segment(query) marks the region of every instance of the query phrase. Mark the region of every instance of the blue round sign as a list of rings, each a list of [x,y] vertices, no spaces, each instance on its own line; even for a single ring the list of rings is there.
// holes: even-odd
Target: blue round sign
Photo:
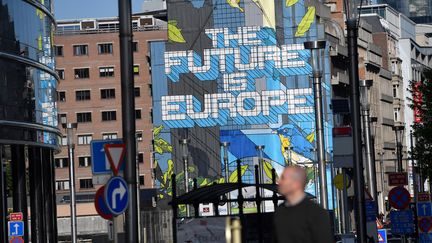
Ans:
[[[128,205],[129,197],[128,189],[126,181],[121,177],[112,177],[105,186],[104,198],[108,209],[113,215],[119,215],[123,213],[126,209]]]

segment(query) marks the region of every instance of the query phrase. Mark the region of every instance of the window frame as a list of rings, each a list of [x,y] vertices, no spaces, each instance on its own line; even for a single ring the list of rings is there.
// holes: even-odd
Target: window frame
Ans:
[[[73,51],[73,55],[76,56],[88,56],[89,54],[89,45],[87,44],[73,44],[72,47]],[[85,54],[82,54],[81,51],[82,51],[80,48],[80,53],[76,53],[75,50],[76,50],[75,48],[77,47],[86,47],[84,48],[85,50]]]
[[[116,121],[117,119],[117,110],[101,110],[101,121],[104,122]],[[104,119],[104,114],[110,114],[110,113],[112,114],[108,117],[106,117],[111,119]],[[113,114],[114,114],[114,120],[112,116],[112,115]],[[112,113],[113,111],[114,113]]]
[[[74,79],[89,79],[90,77],[90,67],[75,67],[77,68],[73,68],[74,72]],[[85,75],[82,77],[81,77],[77,74],[77,70],[78,71],[80,70],[87,70],[87,74],[86,78]]]
[[[81,112],[76,112],[76,119],[77,123],[91,123],[93,119],[92,118],[92,112],[90,111],[83,111]],[[78,119],[78,114],[90,114],[90,119],[85,121],[78,121],[81,119]]]
[[[99,68],[98,66],[99,73],[99,77],[102,78],[108,78],[115,77],[115,67],[113,66],[100,66]],[[105,69],[105,71],[101,71],[104,69]],[[109,70],[112,69],[112,71]],[[104,74],[104,75],[101,74],[105,73]]]
[[[91,89],[84,89],[80,90],[75,90],[75,101],[86,101],[91,100]],[[87,92],[88,90],[88,98],[87,95],[82,96],[78,96],[78,92]],[[78,97],[81,97],[79,100]]]
[[[54,45],[54,56],[57,57],[64,57],[64,45]],[[61,47],[59,48],[61,48],[61,55],[58,54],[57,48]]]
[[[77,145],[89,145],[90,143],[93,139],[93,134],[77,134]],[[85,136],[85,141],[83,140],[81,140],[85,143],[83,143],[79,140],[82,138],[84,139]],[[88,141],[88,139],[90,136],[90,141]]]
[[[97,43],[98,53],[100,55],[106,55],[113,54],[114,51],[113,42],[106,42],[102,43]],[[102,52],[101,46],[103,46],[104,45],[109,45],[111,46],[110,51],[111,52]]]

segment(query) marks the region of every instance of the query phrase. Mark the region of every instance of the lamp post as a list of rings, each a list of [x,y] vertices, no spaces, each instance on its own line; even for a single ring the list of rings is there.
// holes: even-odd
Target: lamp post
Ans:
[[[229,167],[228,152],[228,148],[230,144],[229,142],[222,142],[221,145],[223,148],[223,157],[225,174],[225,183],[229,183]],[[230,215],[231,213],[231,202],[227,202],[227,215]],[[230,193],[229,191],[226,195],[227,199],[230,200]]]
[[[402,154],[402,150],[403,146],[402,143],[404,134],[404,130],[405,128],[403,124],[398,124],[393,127],[393,129],[395,132],[396,141],[397,157],[397,164],[398,172],[403,172]]]
[[[255,147],[259,154],[259,160],[258,164],[259,170],[259,180],[260,184],[264,184],[264,164],[263,151],[265,148],[265,146],[263,145],[259,145]],[[261,202],[261,212],[264,213],[265,211],[265,203],[264,200],[262,204]],[[261,198],[262,197],[264,197],[264,190],[262,187],[259,190]],[[242,175],[237,175],[240,176]]]
[[[185,189],[185,193],[188,193],[189,191],[189,183],[188,164],[188,156],[189,152],[188,149],[188,145],[190,141],[189,139],[182,139],[179,141],[180,143],[182,153],[182,157],[184,165],[184,179]],[[186,205],[186,213],[187,217],[190,217],[189,205]]]
[[[61,120],[62,127],[66,130],[67,138],[68,153],[69,165],[69,177],[70,203],[71,231],[71,235],[72,243],[77,243],[77,228],[76,209],[75,186],[75,179],[74,156],[74,151],[75,145],[73,139],[73,129],[77,129],[78,123],[68,123],[66,117],[62,117]]]
[[[318,40],[320,41],[312,41],[304,42],[304,47],[311,51],[311,57],[312,75],[314,90],[315,119],[315,124],[317,139],[316,141],[318,150],[317,157],[320,179],[320,204],[324,209],[328,209],[328,202],[327,189],[325,153],[324,134],[323,114],[322,95],[322,88],[321,81],[324,67],[323,62],[325,46],[326,46],[326,41]]]
[[[360,86],[361,108],[361,114],[363,123],[365,152],[366,159],[367,179],[369,192],[375,201],[377,200],[376,181],[375,163],[373,153],[373,145],[370,125],[371,123],[370,113],[369,94],[370,88],[373,84],[373,80],[360,80]]]

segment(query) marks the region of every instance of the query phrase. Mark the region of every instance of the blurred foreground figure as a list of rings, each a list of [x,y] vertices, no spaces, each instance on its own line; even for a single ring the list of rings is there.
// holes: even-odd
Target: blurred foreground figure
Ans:
[[[276,242],[281,243],[329,243],[334,242],[328,212],[307,198],[304,191],[306,184],[306,172],[303,168],[296,166],[290,166],[285,168],[278,182],[279,189],[279,193],[285,197],[285,202],[276,208],[274,218]]]

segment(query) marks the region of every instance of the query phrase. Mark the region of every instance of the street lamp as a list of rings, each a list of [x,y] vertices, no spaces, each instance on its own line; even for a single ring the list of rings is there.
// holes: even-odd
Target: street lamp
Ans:
[[[360,89],[361,111],[362,121],[363,121],[365,153],[366,159],[367,179],[369,192],[375,201],[377,200],[376,182],[375,163],[373,153],[373,146],[370,123],[371,125],[369,96],[370,88],[373,84],[373,80],[360,80]]]
[[[404,124],[401,123],[394,126],[393,129],[395,132],[396,141],[397,157],[398,168],[398,172],[403,172],[402,159],[402,144],[404,133],[405,128]]]
[[[228,142],[222,142],[221,145],[223,148],[223,157],[225,174],[225,183],[229,183],[229,163],[228,152],[228,148],[230,145],[230,143]],[[227,215],[230,215],[231,213],[231,202],[227,202]],[[230,193],[229,191],[226,195],[227,199],[230,200]]]
[[[328,209],[327,189],[325,153],[324,134],[323,113],[322,92],[322,88],[321,81],[324,67],[323,63],[324,59],[324,52],[327,41],[319,40],[317,41],[310,41],[304,42],[304,47],[311,51],[311,57],[312,75],[314,90],[315,118],[316,131],[317,139],[317,147],[318,151],[317,156],[317,160],[319,169],[320,179],[320,204],[324,209]]]
[[[70,195],[71,229],[71,235],[72,243],[77,243],[77,228],[76,209],[75,186],[75,180],[74,151],[75,145],[73,139],[73,129],[77,129],[78,123],[68,123],[66,117],[61,117],[61,121],[62,127],[66,130],[67,138],[68,153],[69,165],[69,175]]]
[[[259,178],[260,184],[264,184],[264,164],[263,151],[265,148],[265,146],[263,145],[257,145],[256,148],[259,154],[259,160],[258,164],[259,172]],[[265,212],[265,202],[264,200],[261,204],[261,211],[262,213]],[[261,198],[262,197],[264,197],[264,190],[262,187],[259,190]],[[240,176],[242,175],[237,175]]]
[[[188,193],[189,191],[189,183],[188,164],[188,157],[189,153],[188,149],[188,145],[190,141],[189,139],[182,139],[178,142],[180,142],[181,149],[183,162],[184,164],[184,179],[185,189],[185,193]],[[190,216],[189,207],[190,206],[186,205],[186,214],[188,218]]]

